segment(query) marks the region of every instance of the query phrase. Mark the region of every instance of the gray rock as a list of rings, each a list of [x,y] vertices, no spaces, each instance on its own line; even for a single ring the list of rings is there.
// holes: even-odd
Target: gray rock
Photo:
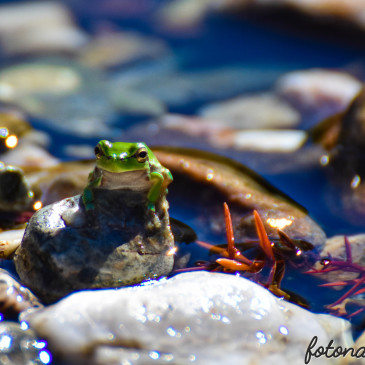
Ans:
[[[147,202],[145,194],[125,189],[113,190],[95,189],[95,209],[86,212],[80,195],[69,198],[45,207],[33,215],[26,230],[22,243],[15,255],[16,269],[23,283],[48,302],[56,300],[76,290],[92,288],[118,287],[132,284],[168,274],[172,270],[173,258],[168,252],[174,247],[174,241],[169,225],[168,204],[164,196],[156,203],[156,214],[146,209]]]
[[[17,167],[13,166],[7,166],[0,162],[0,211],[15,212],[21,212],[25,210],[33,210],[32,206],[34,202],[34,194],[30,187],[28,182],[24,176],[23,170]]]
[[[246,279],[231,275],[205,272],[183,274],[146,286],[137,286],[118,290],[86,291],[74,294],[56,304],[32,313],[25,313],[23,317],[34,329],[47,339],[51,349],[66,359],[68,364],[76,363],[95,364],[162,364],[166,363],[181,364],[261,364],[302,365],[308,345],[314,336],[318,336],[318,344],[326,346],[332,338],[334,346],[353,346],[348,321],[327,315],[314,314],[295,305],[277,298],[264,288]],[[327,359],[323,356],[318,359],[312,358],[310,364],[339,364],[343,357]]]

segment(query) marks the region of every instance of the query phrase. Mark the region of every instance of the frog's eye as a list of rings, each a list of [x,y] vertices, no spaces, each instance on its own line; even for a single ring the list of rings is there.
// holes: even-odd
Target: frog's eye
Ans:
[[[101,148],[97,145],[94,150],[95,155],[98,160],[101,156],[102,154],[102,152]]]
[[[136,153],[136,155],[135,153],[138,162],[141,163],[145,162],[147,160],[148,154],[146,148],[143,147],[139,149]]]

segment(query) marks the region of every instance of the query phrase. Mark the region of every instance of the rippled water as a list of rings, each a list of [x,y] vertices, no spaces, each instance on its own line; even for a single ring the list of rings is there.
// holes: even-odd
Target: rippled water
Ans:
[[[68,3],[80,25],[87,31],[92,32],[97,28],[106,24],[140,32],[146,35],[152,35],[165,40],[171,49],[181,72],[204,70],[219,68],[244,68],[262,71],[260,76],[250,81],[250,85],[245,89],[246,93],[271,89],[277,77],[288,71],[316,67],[349,69],[363,80],[365,45],[356,40],[356,30],[327,29],[318,25],[313,25],[311,29],[305,28],[305,21],[300,21],[294,30],[290,25],[290,20],[285,22],[278,16],[270,20],[270,25],[265,17],[254,14],[243,17],[213,16],[207,19],[197,34],[175,34],[161,27],[154,21],[151,13],[168,1],[134,1],[134,6],[128,7],[131,13],[125,16],[98,8],[102,7],[99,2],[69,0]],[[328,236],[363,232],[363,227],[354,226],[331,214],[325,206],[323,195],[329,184],[328,178],[320,168],[315,168],[310,171],[279,174],[263,174],[267,179],[299,203],[306,207],[311,215],[324,229]],[[318,280],[309,276],[305,284],[293,273],[286,275],[283,285],[287,289],[298,292],[305,298],[312,298],[320,294],[320,300],[312,302],[312,311],[323,311],[323,303],[331,303],[340,295],[329,290],[319,290],[313,296],[313,289],[317,286]],[[46,127],[40,120],[34,118],[30,121],[38,129],[48,132],[51,136],[50,152],[63,160],[70,160],[63,148],[65,144],[96,144],[102,136],[87,138],[76,136],[71,131],[62,133]],[[171,186],[169,197],[172,216],[188,223],[194,228],[194,221],[189,220],[189,209],[178,204],[180,199]],[[171,106],[169,112],[193,115],[205,102],[198,100],[183,105]],[[119,127],[126,129],[143,121],[137,118],[124,118],[119,120]],[[316,124],[324,115],[311,115],[301,127],[308,128]],[[193,258],[206,259],[208,254],[199,249],[191,246],[185,249],[193,251]],[[221,236],[199,237],[216,244],[226,242],[223,231]],[[146,67],[158,67],[160,60],[153,60],[144,62]],[[128,71],[142,66],[140,64],[123,66]],[[0,63],[5,66],[15,61],[2,58]],[[112,75],[118,71],[111,69],[108,73]],[[7,0],[0,3],[13,3]],[[298,291],[299,280],[302,286]],[[233,89],[231,97],[235,94]],[[128,2],[133,5],[133,0]],[[95,5],[95,10],[90,4]]]

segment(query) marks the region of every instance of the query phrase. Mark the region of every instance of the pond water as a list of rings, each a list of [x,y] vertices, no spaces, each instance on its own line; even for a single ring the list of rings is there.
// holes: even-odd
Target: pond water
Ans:
[[[357,29],[340,28],[311,23],[309,19],[299,17],[294,28],[295,18],[291,13],[271,17],[253,12],[241,16],[223,15],[208,16],[195,30],[171,30],[157,21],[155,14],[170,1],[122,1],[118,4],[110,0],[103,2],[93,1],[69,0],[64,2],[69,6],[78,25],[90,34],[102,29],[119,29],[136,32],[145,36],[152,36],[163,41],[169,50],[169,54],[161,58],[140,60],[113,67],[103,71],[109,80],[117,79],[123,73],[134,75],[145,72],[149,75],[154,72],[164,76],[172,63],[175,76],[220,70],[247,72],[242,78],[247,84],[238,86],[234,85],[223,94],[210,97],[189,97],[186,102],[168,104],[169,113],[193,116],[210,101],[219,101],[239,95],[271,90],[279,77],[290,71],[314,68],[332,68],[349,71],[363,82],[365,78],[365,43],[359,40]],[[353,224],[332,213],[326,205],[327,193],[331,184],[330,178],[320,166],[275,172],[257,168],[257,163],[246,156],[244,152],[215,148],[193,137],[185,146],[205,149],[234,158],[257,171],[275,186],[307,209],[311,217],[322,226],[327,235],[364,233],[364,225]],[[317,289],[320,280],[289,268],[283,280],[282,287],[296,293],[309,302],[312,312],[323,312],[323,306],[338,299],[345,290],[337,292],[330,289]],[[72,127],[61,131],[46,123],[43,118],[32,116],[28,118],[35,128],[44,131],[50,136],[49,152],[63,161],[75,160],[76,156],[70,156],[64,146],[69,145],[82,145],[93,146],[105,136],[101,133],[90,136],[74,133]],[[171,185],[169,196],[171,216],[188,224],[197,232],[199,239],[214,244],[225,244],[225,232],[214,234],[198,231],[201,227],[195,220],[195,210],[181,197],[182,191]],[[119,115],[111,126],[117,130],[115,140],[134,137],[139,125],[143,127],[148,118],[137,116]],[[181,253],[189,252],[193,255],[188,263],[192,264],[197,260],[212,260],[207,251],[192,244],[181,246]],[[313,113],[303,119],[298,129],[310,129],[327,115]],[[4,67],[29,60],[33,57],[8,57],[4,53],[0,60]],[[157,141],[167,145],[185,145],[181,140],[174,141],[173,137]],[[139,138],[148,144],[157,142],[146,131],[146,135],[140,134]],[[354,317],[354,323],[359,326],[364,319],[360,317]],[[2,5],[15,2],[1,1]],[[177,86],[172,92],[179,91]],[[161,83],[167,82],[163,77]]]

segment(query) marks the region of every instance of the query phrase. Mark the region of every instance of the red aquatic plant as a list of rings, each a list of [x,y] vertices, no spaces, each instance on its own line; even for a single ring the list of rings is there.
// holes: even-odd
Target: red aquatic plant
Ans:
[[[197,244],[207,249],[212,253],[222,256],[214,262],[197,262],[195,268],[184,269],[184,271],[200,270],[219,271],[230,273],[244,272],[254,274],[253,279],[260,284],[267,288],[276,295],[290,299],[289,295],[279,288],[285,272],[285,256],[279,247],[278,242],[282,246],[299,256],[302,252],[290,238],[282,231],[278,229],[279,240],[274,241],[270,240],[259,213],[255,210],[253,212],[256,230],[258,236],[257,247],[257,254],[256,258],[252,260],[243,255],[236,246],[235,241],[231,216],[227,203],[224,203],[224,211],[226,231],[227,243],[226,247],[217,246],[201,241],[196,241]],[[271,270],[266,281],[260,280],[257,274],[261,272],[266,266]]]

